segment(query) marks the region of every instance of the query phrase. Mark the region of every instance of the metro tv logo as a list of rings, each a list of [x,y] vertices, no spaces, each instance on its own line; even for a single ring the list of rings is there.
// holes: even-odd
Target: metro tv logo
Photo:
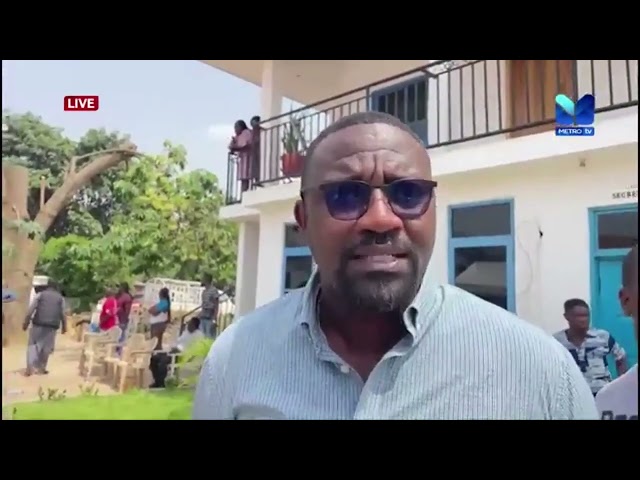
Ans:
[[[585,94],[576,103],[564,94],[558,94],[555,99],[556,136],[594,136],[596,130],[593,126],[595,117],[595,97],[590,94]]]

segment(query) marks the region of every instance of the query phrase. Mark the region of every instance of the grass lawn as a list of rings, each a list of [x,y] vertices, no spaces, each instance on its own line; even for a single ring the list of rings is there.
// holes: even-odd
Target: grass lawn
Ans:
[[[193,400],[193,392],[186,390],[170,390],[157,392],[143,391],[133,391],[120,395],[92,396],[82,396],[57,400],[41,401],[17,404],[5,407],[14,411],[12,418],[16,420],[177,420],[190,419]]]

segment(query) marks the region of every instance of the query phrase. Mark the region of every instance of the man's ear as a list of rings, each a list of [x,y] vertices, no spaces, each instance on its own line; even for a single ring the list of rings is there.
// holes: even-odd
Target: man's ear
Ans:
[[[629,296],[626,291],[625,288],[621,288],[619,292],[619,299],[621,307],[625,316],[631,316],[631,311],[629,303]]]
[[[304,201],[300,199],[296,201],[294,208],[294,216],[297,224],[300,229],[304,231],[307,227],[306,222],[307,224],[307,219]]]

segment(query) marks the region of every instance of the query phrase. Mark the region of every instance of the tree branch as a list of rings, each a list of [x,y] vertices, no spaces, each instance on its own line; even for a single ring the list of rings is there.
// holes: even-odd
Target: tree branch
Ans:
[[[68,173],[63,183],[53,194],[38,213],[34,221],[39,225],[43,232],[47,231],[57,216],[64,207],[77,192],[94,178],[109,169],[139,154],[136,145],[130,142],[126,142],[116,148],[95,152],[71,158]],[[94,157],[98,157],[85,165],[77,171],[74,171],[78,161],[88,157]]]

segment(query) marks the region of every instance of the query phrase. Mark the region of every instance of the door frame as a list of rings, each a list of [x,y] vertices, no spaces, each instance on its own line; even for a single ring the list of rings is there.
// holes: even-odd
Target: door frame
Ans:
[[[599,216],[605,215],[611,213],[622,213],[632,211],[638,211],[638,202],[612,205],[588,208],[589,242],[589,260],[590,282],[590,301],[592,316],[592,325],[599,329],[599,320],[598,315],[600,311],[599,286],[599,262],[603,259],[622,259],[628,253],[629,249],[622,248],[616,249],[598,249],[598,234],[597,223]]]
[[[516,313],[515,249],[514,245],[515,231],[514,198],[504,198],[482,201],[448,205],[447,233],[448,239],[448,245],[447,249],[448,259],[448,280],[450,284],[455,286],[455,249],[460,248],[489,247],[505,247],[506,251],[506,258],[507,304],[507,308],[511,313]],[[480,236],[456,238],[452,238],[452,229],[453,211],[457,209],[482,206],[494,205],[497,204],[508,204],[510,209],[510,231],[509,235]]]
[[[282,296],[290,290],[285,289],[286,283],[286,266],[288,258],[305,257],[307,256],[312,257],[311,250],[308,246],[303,246],[299,247],[285,247],[284,252],[282,265],[281,284],[281,290]],[[312,270],[314,263],[312,258]]]

